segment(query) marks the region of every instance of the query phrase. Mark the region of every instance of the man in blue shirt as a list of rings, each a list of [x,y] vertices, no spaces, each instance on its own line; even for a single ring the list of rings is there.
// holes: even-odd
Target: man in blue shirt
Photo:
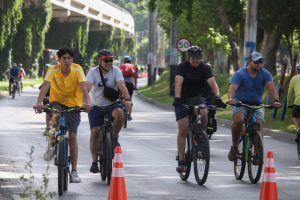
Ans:
[[[262,98],[265,86],[266,86],[269,92],[274,100],[273,107],[279,107],[280,105],[279,96],[277,91],[273,82],[273,77],[266,69],[262,68],[263,58],[259,52],[253,52],[250,57],[248,65],[246,68],[242,68],[235,72],[230,82],[228,94],[228,103],[233,104],[239,101],[249,105],[258,105],[262,104]],[[228,157],[229,160],[232,161],[236,160],[236,156],[238,148],[238,141],[241,133],[243,129],[243,125],[246,114],[247,116],[247,111],[245,107],[240,107],[232,106],[232,111],[233,115],[232,118],[233,122],[231,127],[232,133],[232,145]],[[264,119],[264,110],[263,108],[256,111],[257,122],[260,126],[258,127],[262,128],[262,123]]]
[[[13,63],[13,65],[11,69],[10,70],[9,85],[9,95],[11,95],[11,84],[15,81],[13,80],[18,79],[19,72],[19,68],[18,68],[16,63]]]

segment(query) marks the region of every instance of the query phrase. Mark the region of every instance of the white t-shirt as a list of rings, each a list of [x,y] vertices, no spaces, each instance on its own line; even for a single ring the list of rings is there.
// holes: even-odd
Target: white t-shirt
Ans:
[[[92,84],[92,88],[90,92],[91,104],[93,106],[99,106],[99,107],[103,106],[107,106],[113,103],[113,102],[109,100],[104,97],[103,92],[104,86],[101,79],[99,70],[99,66],[97,66],[90,69],[86,77],[88,82]],[[121,70],[117,67],[113,66],[108,72],[107,74],[103,74],[105,80],[106,86],[115,89],[117,92],[118,88],[117,85],[117,81],[125,80],[124,79]]]

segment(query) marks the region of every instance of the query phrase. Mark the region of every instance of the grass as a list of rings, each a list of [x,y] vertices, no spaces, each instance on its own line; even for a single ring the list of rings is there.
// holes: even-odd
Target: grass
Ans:
[[[169,97],[169,71],[167,70],[161,75],[160,79],[151,86],[150,87],[146,86],[140,89],[140,93],[144,95],[153,99],[154,100],[164,104],[171,105],[173,101],[173,97]],[[295,128],[292,122],[291,115],[291,109],[287,109],[287,112],[285,116],[285,120],[281,122],[280,118],[282,113],[282,108],[279,108],[277,114],[277,119],[272,119],[273,110],[266,109],[265,114],[265,120],[264,127],[281,131],[293,133],[295,132]],[[225,102],[227,101],[229,82],[231,75],[217,75],[216,78],[220,91],[221,96],[223,101]],[[217,118],[231,120],[231,109],[227,108],[226,110],[220,111],[216,114]],[[264,99],[266,99],[267,93],[265,89]],[[275,79],[279,79],[276,76]]]
[[[23,82],[23,87],[32,87],[36,85],[40,85],[43,81],[43,79],[42,78],[39,78],[35,79],[24,79]],[[8,87],[9,85],[8,80],[6,81],[0,81],[0,95],[8,92]]]

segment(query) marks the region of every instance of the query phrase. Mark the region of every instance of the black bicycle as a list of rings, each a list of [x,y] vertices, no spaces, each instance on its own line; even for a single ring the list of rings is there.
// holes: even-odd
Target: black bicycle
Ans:
[[[256,184],[259,180],[261,176],[264,160],[264,153],[262,137],[263,136],[260,129],[260,125],[256,121],[256,110],[263,108],[274,108],[270,105],[266,105],[262,104],[258,106],[254,106],[245,104],[241,102],[238,102],[230,105],[241,107],[245,107],[247,110],[247,116],[244,122],[244,129],[240,137],[238,147],[237,158],[234,162],[234,172],[236,180],[242,180],[245,171],[246,163],[248,164],[248,172],[249,178],[251,183]]]
[[[124,114],[123,118],[124,117],[123,127],[126,128],[127,128],[128,118],[129,114],[124,104],[122,102],[123,116]]]
[[[191,167],[192,161],[194,165],[194,173],[196,181],[199,185],[203,185],[206,182],[209,170],[210,162],[210,150],[208,137],[206,131],[201,122],[200,110],[207,108],[206,105],[198,105],[194,106],[188,105],[183,106],[190,111],[189,118],[189,125],[187,134],[186,138],[187,142],[186,147],[184,158],[185,164],[185,168],[184,172],[179,173],[180,177],[183,181],[187,180],[190,174]],[[178,155],[177,158],[178,160]]]
[[[215,119],[216,109],[217,111],[217,106],[215,105],[207,105],[208,113],[208,123],[206,129],[207,134],[209,139],[211,139],[212,135],[217,131],[217,120]]]
[[[68,181],[70,174],[70,158],[68,150],[69,146],[68,145],[68,138],[67,129],[65,125],[65,118],[64,114],[66,113],[73,112],[80,112],[84,111],[84,109],[79,107],[58,109],[50,105],[46,105],[43,110],[43,112],[56,113],[60,115],[59,118],[59,125],[57,129],[56,131],[55,129],[55,140],[54,163],[57,167],[58,171],[58,194],[61,196],[68,188]]]
[[[97,156],[98,154],[97,162],[99,162],[100,170],[101,177],[102,181],[106,181],[109,186],[111,177],[112,169],[112,160],[114,155],[114,151],[113,136],[114,135],[113,130],[113,120],[111,115],[108,109],[108,107],[100,107],[101,111],[104,115],[104,125],[99,128],[98,137],[98,151]]]

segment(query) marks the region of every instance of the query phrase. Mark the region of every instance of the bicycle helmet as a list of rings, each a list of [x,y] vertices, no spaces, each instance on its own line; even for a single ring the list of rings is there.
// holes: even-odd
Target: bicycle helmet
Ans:
[[[130,56],[126,55],[125,57],[124,55],[124,63],[131,63],[132,59]]]
[[[103,49],[98,52],[98,57],[101,59],[109,58],[113,58],[114,57],[111,51],[106,49]]]
[[[188,56],[198,58],[202,58],[203,54],[203,52],[202,48],[201,48],[197,46],[192,46],[188,49],[187,53],[188,51]]]

